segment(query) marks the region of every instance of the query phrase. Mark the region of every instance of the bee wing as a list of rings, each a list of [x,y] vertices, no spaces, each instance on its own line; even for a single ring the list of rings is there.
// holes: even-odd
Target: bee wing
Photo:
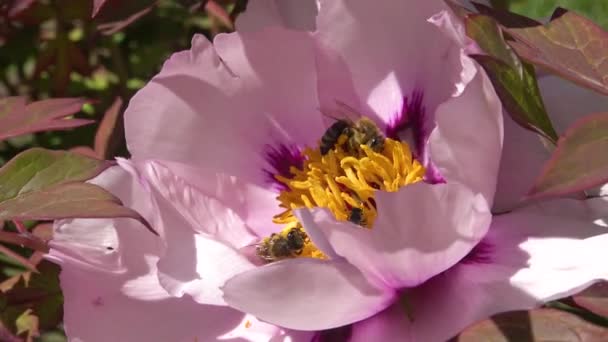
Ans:
[[[347,104],[338,100],[335,100],[337,107],[337,113],[341,115],[341,116],[349,119],[352,121],[356,121],[361,118],[363,117],[363,115],[355,109]]]

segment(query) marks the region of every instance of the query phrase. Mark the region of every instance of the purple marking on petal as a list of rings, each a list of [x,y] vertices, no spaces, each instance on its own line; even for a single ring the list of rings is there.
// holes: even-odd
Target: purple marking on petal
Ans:
[[[291,178],[294,176],[290,170],[292,166],[302,170],[305,158],[300,147],[294,144],[287,145],[285,144],[277,144],[279,146],[265,145],[264,158],[270,167],[263,169],[267,182],[275,187],[279,191],[287,190],[288,189],[286,185],[275,178],[275,175],[280,175],[287,178]]]
[[[404,97],[401,111],[397,113],[389,122],[386,129],[386,136],[393,139],[399,140],[410,127],[414,148],[414,156],[421,161],[427,170],[424,177],[424,181],[431,184],[444,183],[446,182],[438,169],[430,159],[428,155],[427,142],[434,125],[432,118],[427,115],[423,102],[424,95],[421,90],[415,90],[410,97]]]
[[[494,245],[486,240],[481,240],[462,260],[461,258],[460,263],[467,264],[488,264],[492,263],[492,254],[494,250]]]

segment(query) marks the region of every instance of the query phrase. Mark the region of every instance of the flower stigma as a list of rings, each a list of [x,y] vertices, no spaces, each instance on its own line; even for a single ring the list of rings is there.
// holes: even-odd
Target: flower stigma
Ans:
[[[263,239],[257,248],[257,254],[263,259],[270,262],[292,257],[308,257],[326,259],[325,255],[315,247],[292,210],[303,208],[327,208],[338,221],[347,221],[370,230],[378,214],[374,195],[377,190],[392,192],[398,191],[401,187],[421,181],[425,173],[425,168],[413,156],[408,143],[385,137],[371,120],[362,118],[355,122],[348,120],[339,120],[326,131],[317,148],[306,147],[302,152],[303,164],[289,167],[289,173],[283,172],[274,174],[274,178],[284,186],[277,198],[283,211],[273,217],[273,222],[285,226],[281,231]]]

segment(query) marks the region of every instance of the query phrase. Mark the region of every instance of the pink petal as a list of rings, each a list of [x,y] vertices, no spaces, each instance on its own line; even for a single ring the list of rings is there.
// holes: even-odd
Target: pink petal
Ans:
[[[480,196],[475,196],[464,186],[454,183],[432,185],[421,183],[406,187],[395,193],[378,192],[376,199],[378,210],[378,218],[371,230],[363,229],[352,224],[335,221],[332,215],[323,210],[313,210],[314,224],[309,226],[304,222],[307,231],[319,230],[324,234],[336,253],[360,269],[369,279],[390,288],[397,289],[417,286],[437,274],[444,271],[462,259],[485,234],[490,223],[491,215],[484,199]]]
[[[66,332],[70,340],[99,341],[117,340],[124,341],[153,340],[166,341],[185,341],[213,339],[239,328],[244,314],[232,309],[198,304],[189,298],[173,298],[159,284],[156,266],[161,249],[158,237],[144,232],[137,221],[126,219],[79,219],[59,221],[56,225],[50,258],[60,263],[62,270],[60,277],[64,298],[64,320]],[[111,191],[127,205],[131,205],[145,215],[153,210],[148,195],[127,172],[118,167],[107,169],[93,181]],[[242,334],[242,338],[252,341],[267,341],[279,333],[290,334],[267,324],[258,322],[251,327],[252,335]]]
[[[361,0],[349,1],[339,1],[321,1],[319,13],[317,17],[317,30],[316,35],[324,49],[334,49],[343,64],[341,68],[350,73],[356,96],[369,106],[360,109],[366,114],[376,114],[381,122],[387,123],[399,109],[403,96],[408,96],[415,90],[424,90],[426,107],[432,114],[437,106],[455,92],[462,68],[460,60],[460,48],[454,44],[430,23],[425,20],[446,7],[441,0],[418,1],[415,5],[406,1],[385,1],[381,2]],[[327,70],[335,69],[334,65],[319,65],[321,75]],[[335,98],[355,107],[358,103],[348,103],[349,99]],[[342,92],[337,84],[333,86],[337,92]],[[323,106],[331,106],[332,103],[321,102]]]
[[[163,252],[158,263],[158,275],[161,285],[172,295],[178,297],[188,294],[196,301],[203,304],[225,305],[219,288],[226,280],[235,275],[255,267],[228,242],[221,242],[221,238],[237,238],[240,229],[245,234],[242,222],[230,213],[229,209],[219,205],[211,206],[209,199],[196,193],[195,189],[179,187],[185,185],[164,179],[168,183],[156,183],[154,179],[150,185],[154,203],[157,209],[157,215],[154,221],[157,226],[162,226],[161,235],[163,239],[164,247]],[[188,198],[193,203],[199,205],[192,208],[185,206],[187,202],[179,202],[173,196],[166,197],[162,195],[165,190],[175,195],[182,193],[186,195],[181,199]],[[195,214],[196,210],[209,210],[214,209],[214,213],[209,212],[202,217]],[[202,222],[189,222],[188,217],[192,219],[194,214]],[[210,230],[224,233],[216,236],[209,233]]]
[[[550,157],[550,151],[541,141],[541,137],[535,133],[527,130],[523,128],[516,123],[507,115],[504,116],[504,122],[505,136],[497,183],[493,211],[499,213],[508,211],[522,201],[524,196],[531,190],[534,182],[540,174],[545,161]]]
[[[232,209],[232,203],[224,203],[204,194],[185,180],[175,174],[161,162],[147,161],[140,164],[146,181],[161,195],[168,205],[172,206],[186,221],[194,231],[203,233],[236,248],[240,248],[256,240],[256,236],[249,231],[247,227],[237,214]]]
[[[312,41],[307,33],[273,29],[254,33],[238,33],[218,35],[213,46],[202,36],[198,35],[193,38],[191,50],[174,54],[165,64],[159,75],[133,97],[125,114],[127,143],[135,160],[156,159],[180,162],[201,168],[212,167],[217,171],[265,185],[263,170],[266,165],[263,153],[265,145],[279,143],[313,144],[323,132],[321,116],[315,109],[319,107],[316,97],[315,67]]]
[[[601,112],[605,112],[608,107],[608,97],[597,93],[591,90],[579,86],[557,76],[549,75],[540,77],[538,81],[543,100],[555,129],[561,134],[573,123],[584,116],[594,113]]]
[[[122,293],[121,288],[130,277],[136,277],[137,273],[124,276],[100,272],[87,271],[68,265],[62,264],[61,282],[64,295],[64,318],[66,333],[71,340],[96,341],[120,340],[129,341],[149,340],[168,341],[193,340],[197,337],[201,340],[220,335],[239,324],[242,314],[235,310],[221,307],[200,305],[188,298],[139,299]],[[146,288],[140,284],[138,291],[142,293],[162,290],[158,284],[149,283]]]
[[[568,296],[578,292],[599,279],[608,279],[608,270],[597,260],[605,260],[608,254],[605,247],[608,242],[608,233],[602,223],[594,225],[593,221],[608,214],[608,208],[604,199],[596,199],[583,202],[566,200],[556,201],[495,217],[489,235],[484,241],[486,245],[486,260],[481,262],[462,263],[406,294],[412,308],[413,321],[407,320],[396,305],[379,315],[355,325],[353,331],[353,341],[375,340],[392,341],[441,341],[449,339],[470,324],[499,312],[530,309],[548,301]]]
[[[373,287],[357,269],[345,262],[333,262],[303,258],[277,262],[236,276],[228,281],[223,288],[225,300],[230,306],[251,314],[262,320],[288,328],[302,330],[317,330],[328,329],[348,324],[369,317],[389,305],[394,296],[394,291]]]
[[[248,4],[245,12],[238,16],[236,23],[236,27],[238,32],[249,31],[255,31],[263,29],[267,27],[276,26],[288,28],[293,30],[314,31],[316,23],[315,21],[318,10],[316,0],[258,0]]]
[[[277,208],[276,192],[267,186],[263,187],[232,176],[216,172],[207,168],[198,168],[180,163],[164,161],[148,162],[150,172],[157,168],[159,175],[162,169],[163,174],[172,173],[171,177],[187,183],[192,186],[190,191],[200,191],[203,195],[218,201],[232,211],[259,237],[267,236],[278,230],[277,225],[272,222],[272,217],[277,214]],[[214,230],[207,233],[211,234],[226,234],[230,232]],[[239,230],[241,237],[249,236],[247,232]],[[196,210],[188,215],[201,215]],[[157,182],[159,186],[167,186],[161,182]],[[240,243],[236,241],[232,244],[236,247]]]
[[[132,221],[129,219],[72,219],[55,221],[53,239],[50,243],[51,249],[50,255],[53,260],[65,260],[104,269],[110,272],[124,272],[125,262],[116,251],[121,248],[120,241],[122,234],[130,234],[134,236],[138,234],[137,223],[127,226],[136,231],[116,231],[114,222]],[[91,183],[104,187],[141,214],[145,218],[149,221],[151,220],[155,209],[151,206],[148,195],[140,188],[134,184],[128,173],[119,167],[113,167],[108,169],[91,181]],[[151,234],[146,234],[144,229],[141,233],[142,243],[150,245],[159,245],[160,242],[157,237]]]
[[[436,112],[437,127],[431,134],[429,141],[430,153],[432,159],[447,182],[458,182],[467,186],[476,194],[480,193],[491,207],[495,190],[503,138],[502,107],[485,73],[480,70],[461,95],[450,99],[439,106]]]

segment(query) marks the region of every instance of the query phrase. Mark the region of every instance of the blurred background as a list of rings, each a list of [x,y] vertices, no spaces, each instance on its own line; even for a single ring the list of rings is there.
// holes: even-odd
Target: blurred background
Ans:
[[[210,38],[219,33],[233,31],[234,18],[247,7],[247,0],[135,0],[131,1],[107,0],[93,19],[93,0],[0,0],[0,98],[11,96],[25,96],[32,101],[55,97],[82,97],[92,100],[74,116],[95,120],[94,124],[67,130],[29,134],[0,142],[0,166],[25,149],[37,146],[53,149],[72,149],[104,159],[111,159],[117,156],[127,157],[121,115],[131,96],[158,72],[164,61],[173,52],[189,48],[191,36],[198,32]],[[30,250],[6,244],[1,246],[0,257],[0,328],[19,335],[27,340],[51,342],[66,341],[62,329],[62,297],[57,278],[58,266],[45,262],[38,264],[39,274],[31,273],[13,256],[6,255],[14,253],[30,260],[41,257]],[[492,5],[538,19],[548,18],[558,5],[581,13],[608,29],[608,0],[493,0]],[[22,222],[28,230],[35,228],[38,235],[49,236],[49,224],[34,222]],[[15,231],[20,228],[12,222],[5,222],[4,231]],[[0,342],[5,340],[0,330]],[[33,324],[40,331],[34,332]]]

